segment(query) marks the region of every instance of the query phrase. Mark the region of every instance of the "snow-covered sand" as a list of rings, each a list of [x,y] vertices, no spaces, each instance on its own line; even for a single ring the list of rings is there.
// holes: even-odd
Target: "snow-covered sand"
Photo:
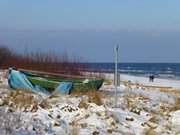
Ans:
[[[137,83],[149,86],[153,86],[166,87],[171,87],[179,89],[180,87],[180,80],[167,79],[155,78],[154,82],[149,82],[149,78],[148,77],[136,76],[125,74],[120,74],[120,80],[123,81],[131,81],[133,83]],[[113,80],[114,76],[113,74],[108,73],[104,73],[105,78]]]
[[[122,80],[131,80],[132,82],[139,83],[141,84],[154,86],[167,87],[180,88],[180,80],[165,79],[155,78],[154,82],[149,82],[149,78],[147,77],[143,77],[128,75],[122,74],[121,77]]]
[[[74,135],[99,135],[107,135],[111,134],[116,135],[173,135],[180,134],[179,124],[180,126],[180,92],[175,93],[163,92],[156,88],[152,87],[147,88],[143,86],[138,85],[137,84],[158,86],[180,88],[180,81],[161,79],[155,79],[155,83],[149,83],[148,78],[125,75],[121,75],[122,82],[120,87],[118,87],[117,107],[114,107],[115,102],[114,93],[115,89],[113,84],[105,83],[100,90],[100,94],[96,93],[101,97],[102,103],[98,104],[97,102],[90,102],[91,95],[57,95],[57,97],[49,98],[45,100],[40,99],[38,95],[31,93],[17,92],[13,92],[8,88],[6,79],[2,77],[1,80],[4,83],[0,83],[0,134],[2,135],[6,134],[25,135],[67,135],[65,134]],[[112,74],[102,74],[106,79],[111,80],[114,78]],[[136,85],[125,85],[129,80]]]

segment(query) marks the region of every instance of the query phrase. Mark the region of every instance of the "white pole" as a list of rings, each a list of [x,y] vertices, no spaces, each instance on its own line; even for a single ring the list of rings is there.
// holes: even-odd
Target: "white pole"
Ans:
[[[115,46],[115,78],[114,76],[115,80],[115,107],[117,107],[117,92],[118,78],[118,56],[119,46],[117,46],[119,45]]]

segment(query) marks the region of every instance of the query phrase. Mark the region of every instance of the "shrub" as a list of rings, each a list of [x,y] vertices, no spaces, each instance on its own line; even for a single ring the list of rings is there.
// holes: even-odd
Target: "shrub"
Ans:
[[[15,51],[13,51],[13,50],[3,46],[0,46],[0,68],[10,68],[8,67],[23,68],[32,70],[36,70],[50,72],[58,73],[73,74],[80,74],[80,70],[82,70],[84,66],[84,65],[80,63],[80,59],[78,57],[74,57],[70,58],[67,53],[61,54],[56,55],[54,52],[50,52],[36,51],[32,51],[26,50],[26,52],[24,54],[18,53]]]
[[[10,55],[11,57],[11,52],[8,48],[4,47],[0,47],[0,68],[8,59]]]

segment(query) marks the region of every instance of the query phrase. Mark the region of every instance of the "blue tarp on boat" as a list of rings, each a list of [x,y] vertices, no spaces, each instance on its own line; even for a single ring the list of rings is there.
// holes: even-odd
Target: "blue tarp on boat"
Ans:
[[[34,87],[26,77],[24,74],[18,71],[11,69],[9,69],[8,80],[9,86],[14,89],[20,89],[18,88],[22,89],[26,89],[30,90],[35,88]]]
[[[56,87],[56,92],[58,92],[64,94],[69,94],[70,92],[71,87],[72,89],[73,83],[71,82],[61,82],[57,88]]]
[[[51,94],[45,89],[39,86],[35,85],[32,84],[27,78],[25,74],[19,71],[15,70],[14,71],[11,67],[9,70],[8,79],[8,83],[11,88],[17,90],[15,89],[29,90],[35,92],[41,92],[47,95]]]
[[[15,70],[11,68],[9,70],[8,79],[8,83],[11,88],[17,90],[15,89],[29,90],[34,92],[38,92],[39,94],[39,92],[43,93],[47,95],[51,95],[50,94],[46,89],[41,87],[41,86],[34,84],[31,83],[28,79],[25,73],[21,72],[22,71]],[[60,82],[57,88],[56,87],[56,92],[64,94],[69,94],[71,89],[73,85],[73,83],[71,82]]]

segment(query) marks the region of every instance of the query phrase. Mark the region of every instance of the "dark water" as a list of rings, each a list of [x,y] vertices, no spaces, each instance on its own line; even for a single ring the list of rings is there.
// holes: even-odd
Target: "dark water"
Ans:
[[[150,74],[154,74],[156,77],[163,78],[180,79],[180,63],[120,63],[119,65],[119,69],[118,69],[120,73],[124,73],[134,75],[145,76],[149,76]],[[114,72],[114,63],[86,63],[87,66],[90,70],[95,71],[112,72]]]

